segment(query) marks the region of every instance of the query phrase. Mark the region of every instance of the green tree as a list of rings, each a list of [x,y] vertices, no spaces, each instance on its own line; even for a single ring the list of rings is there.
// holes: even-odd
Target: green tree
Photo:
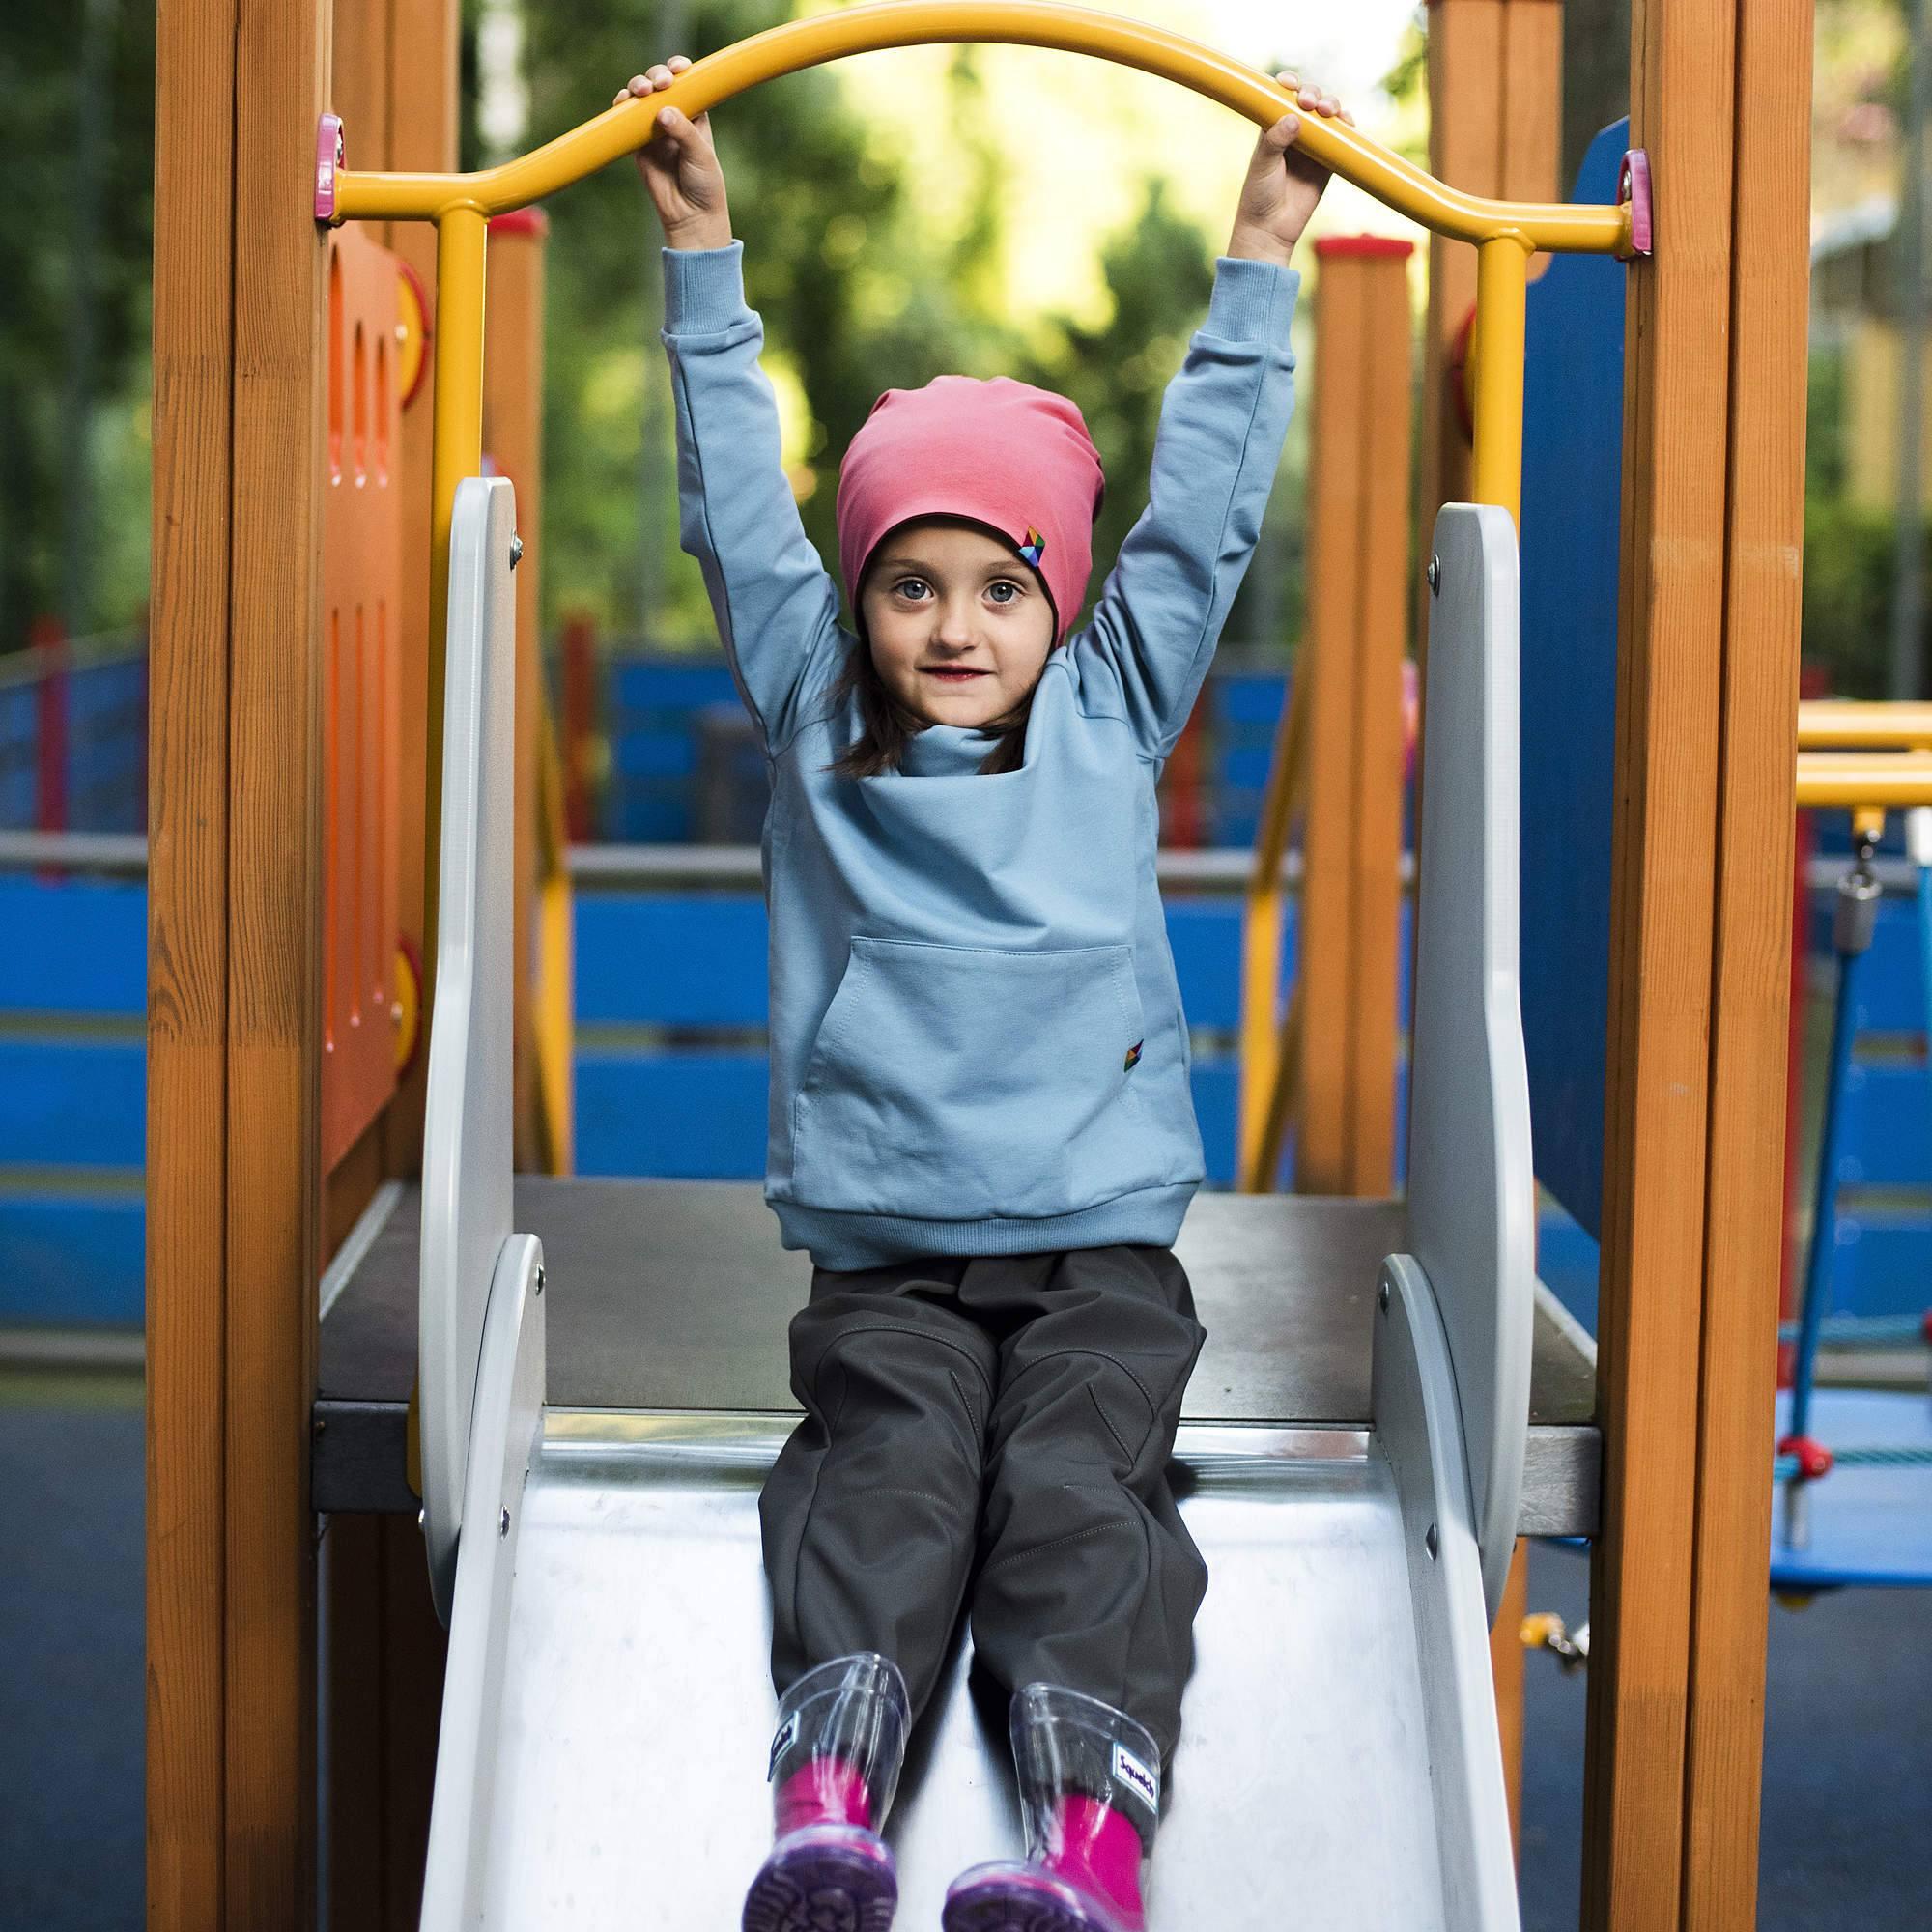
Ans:
[[[14,0],[0,37],[0,652],[19,646],[34,616],[58,613],[78,630],[130,622],[145,599],[148,545],[147,419],[154,116],[154,9],[131,0],[82,0],[79,6]]]
[[[811,423],[800,474],[803,520],[824,555],[835,554],[834,502],[838,457],[884,388],[919,385],[940,371],[1016,374],[1072,395],[1087,414],[1112,483],[1095,549],[1096,578],[1142,502],[1161,390],[1205,305],[1212,269],[1208,240],[1150,187],[1139,218],[1108,246],[1104,264],[1113,314],[1097,328],[1060,319],[1024,335],[1003,308],[998,270],[1007,206],[1000,145],[974,50],[961,47],[949,62],[946,102],[952,150],[968,187],[965,218],[941,235],[921,217],[899,161],[850,105],[832,71],[816,71],[771,83],[720,110],[716,136],[731,187],[733,222],[746,246],[748,295],[766,319],[769,357],[796,377]],[[629,167],[615,167],[554,199],[546,383],[547,601],[553,612],[585,604],[621,631],[644,625],[655,642],[710,642],[711,628],[696,568],[677,555],[668,388],[656,341],[656,237],[646,201]],[[659,9],[641,0],[560,0],[530,18],[527,50],[533,142],[551,137],[603,106],[620,80],[670,50],[700,56],[771,23],[771,9],[743,0],[704,0],[686,9],[677,48],[661,44]]]

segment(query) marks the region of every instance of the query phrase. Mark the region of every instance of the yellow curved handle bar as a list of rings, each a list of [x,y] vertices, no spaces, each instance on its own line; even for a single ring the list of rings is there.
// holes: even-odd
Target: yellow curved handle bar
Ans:
[[[914,44],[990,43],[1031,45],[1097,57],[1176,81],[1267,128],[1293,106],[1286,91],[1269,76],[1181,37],[1146,24],[1047,0],[885,0],[780,25],[697,62],[664,92],[623,101],[524,157],[473,174],[362,172],[332,165],[319,144],[317,196],[332,225],[347,219],[427,219],[439,227],[435,341],[427,823],[429,850],[437,849],[440,810],[442,686],[449,529],[458,481],[480,469],[487,222],[569,185],[642,146],[667,104],[696,116],[766,80],[851,55]],[[1630,254],[1634,218],[1628,207],[1507,203],[1453,189],[1338,119],[1305,115],[1300,141],[1312,158],[1435,232],[1478,245],[1473,497],[1517,512],[1520,479],[1525,298],[1528,262],[1536,250]],[[434,880],[424,948],[435,958]]]
[[[662,107],[674,105],[693,117],[761,82],[850,55],[907,45],[970,42],[1035,45],[1108,59],[1185,85],[1266,128],[1293,105],[1281,87],[1261,72],[1169,31],[1087,9],[1036,0],[887,0],[782,24],[697,62],[667,91],[617,105],[525,156],[472,175],[339,172],[335,218],[437,219],[455,208],[491,215],[527,206],[643,145]],[[1313,157],[1420,224],[1472,243],[1508,236],[1534,250],[1615,253],[1629,246],[1631,218],[1625,208],[1511,203],[1464,193],[1446,185],[1341,121],[1308,115],[1300,142]]]

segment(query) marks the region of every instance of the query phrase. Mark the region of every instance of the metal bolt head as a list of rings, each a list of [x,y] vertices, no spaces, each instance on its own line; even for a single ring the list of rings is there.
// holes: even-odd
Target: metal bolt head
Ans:
[[[510,566],[512,570],[516,569],[523,558],[525,547],[520,534],[513,532],[510,545]]]
[[[544,1266],[540,1264],[535,1268],[533,1280],[534,1293],[540,1296],[544,1292],[547,1278]]]
[[[1441,564],[1439,555],[1432,554],[1427,567],[1427,580],[1432,595],[1439,594],[1441,576]]]
[[[418,1508],[417,1524],[419,1530],[426,1528],[426,1508]]]
[[[1390,1305],[1391,1294],[1388,1282],[1384,1279],[1379,1286],[1378,1299],[1379,1310],[1386,1313]]]
[[[510,1511],[505,1507],[500,1512],[498,1528],[499,1538],[508,1536],[511,1522]]]
[[[1428,1554],[1432,1561],[1437,1560],[1439,1553],[1439,1534],[1437,1524],[1432,1522],[1426,1534],[1425,1545]]]

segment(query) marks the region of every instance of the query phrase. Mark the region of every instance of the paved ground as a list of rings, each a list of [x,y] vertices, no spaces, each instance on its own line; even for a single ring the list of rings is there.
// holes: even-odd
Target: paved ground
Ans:
[[[0,1928],[59,1932],[135,1932],[142,1922],[142,1428],[137,1376],[0,1372]],[[1922,1594],[1858,1592],[1821,1598],[1802,1615],[1772,1607],[1761,1930],[1773,1932],[1901,1932],[1926,1923],[1924,1834],[1932,1774],[1932,1605]],[[1524,1932],[1569,1932],[1577,1924],[1584,1684],[1541,1657],[1530,1659],[1523,1864]],[[1578,1622],[1586,1612],[1587,1565],[1580,1552],[1540,1545],[1531,1557],[1531,1604]]]

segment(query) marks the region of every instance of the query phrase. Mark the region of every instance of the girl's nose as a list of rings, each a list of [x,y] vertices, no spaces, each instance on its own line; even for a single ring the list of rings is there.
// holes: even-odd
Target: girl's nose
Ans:
[[[975,639],[971,607],[963,602],[948,600],[938,606],[934,635],[935,640],[941,647],[957,650],[970,649]]]

